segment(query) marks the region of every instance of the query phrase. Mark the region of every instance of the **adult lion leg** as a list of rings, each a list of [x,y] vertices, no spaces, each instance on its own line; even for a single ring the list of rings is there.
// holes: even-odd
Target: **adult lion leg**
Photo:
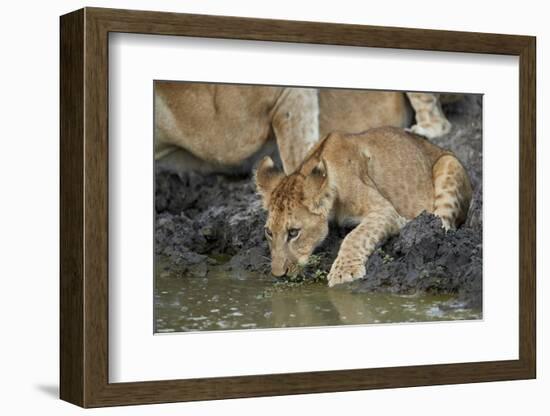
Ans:
[[[439,98],[439,94],[431,93],[406,93],[416,114],[416,124],[411,127],[409,131],[426,137],[430,139],[441,136],[447,133],[451,130],[451,124],[445,116],[442,110]]]
[[[471,184],[468,176],[465,170],[457,158],[451,155],[444,155],[437,160],[433,167],[434,195],[434,214],[440,217],[445,229],[454,229],[465,221],[468,211],[472,194]]]
[[[274,108],[272,124],[284,170],[287,175],[292,173],[302,162],[305,158],[308,152],[319,139],[319,108],[318,91],[315,89],[301,88],[286,88],[281,95]]]
[[[328,278],[328,283],[329,287],[342,283],[352,281],[365,276],[365,265],[368,258],[374,250],[377,244],[387,237],[398,233],[403,226],[408,221],[397,212],[390,202],[379,196],[381,202],[371,207],[366,215],[359,225],[350,232],[343,241],[337,257],[332,266]]]

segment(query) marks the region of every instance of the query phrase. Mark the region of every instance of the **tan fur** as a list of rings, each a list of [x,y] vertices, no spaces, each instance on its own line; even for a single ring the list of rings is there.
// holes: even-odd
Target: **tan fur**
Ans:
[[[385,126],[404,127],[409,124],[412,113],[408,105],[405,94],[399,93],[379,91],[347,90],[335,89],[321,89],[319,96],[319,101],[321,110],[319,123],[321,139],[331,132],[359,133],[372,128]]]
[[[406,93],[415,112],[416,124],[410,127],[409,131],[421,135],[430,139],[441,136],[450,132],[452,126],[445,116],[441,108],[442,97],[446,101],[452,101],[458,99],[457,94],[444,94],[444,95],[433,93]]]
[[[360,132],[368,128],[386,125],[404,127],[408,126],[410,112],[408,103],[402,93],[386,92],[257,86],[172,82],[155,82],[155,154],[157,159],[168,160],[180,165],[188,164],[192,167],[205,172],[214,171],[230,172],[239,169],[244,170],[268,152],[264,149],[275,140],[286,173],[292,173],[304,159],[308,151],[324,134],[334,130],[350,132]]]
[[[396,128],[384,127],[353,135],[334,133],[316,145],[296,172],[288,176],[276,171],[270,158],[265,158],[257,168],[256,183],[268,213],[266,232],[270,246],[272,259],[272,273],[277,276],[292,272],[299,266],[305,265],[312,252],[327,237],[329,220],[335,220],[340,224],[353,223],[358,225],[345,237],[328,277],[329,286],[364,277],[365,263],[379,241],[398,232],[405,223],[425,210],[440,216],[446,229],[457,227],[465,220],[471,197],[470,181],[466,172],[454,155],[430,143],[425,139]]]

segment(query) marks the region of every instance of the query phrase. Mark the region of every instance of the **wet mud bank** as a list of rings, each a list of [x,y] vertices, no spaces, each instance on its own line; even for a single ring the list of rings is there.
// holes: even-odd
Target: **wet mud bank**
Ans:
[[[453,127],[450,133],[433,142],[453,151],[468,170],[474,191],[467,222],[457,230],[446,232],[442,229],[440,219],[425,212],[407,224],[399,234],[382,243],[368,260],[366,267],[367,273],[365,278],[347,285],[352,292],[365,292],[457,294],[456,307],[481,307],[482,293],[482,146],[481,97],[468,96],[465,100],[443,107]],[[263,231],[266,215],[263,210],[251,176],[231,177],[220,175],[205,176],[194,173],[177,174],[173,172],[156,170],[155,205],[156,214],[155,235],[155,255],[168,260],[161,263],[170,273],[192,278],[208,277],[209,270],[224,268],[229,278],[246,279],[269,276],[269,252]],[[329,270],[342,240],[349,230],[332,227],[328,238],[318,249],[312,263],[302,271],[302,278],[323,278]]]

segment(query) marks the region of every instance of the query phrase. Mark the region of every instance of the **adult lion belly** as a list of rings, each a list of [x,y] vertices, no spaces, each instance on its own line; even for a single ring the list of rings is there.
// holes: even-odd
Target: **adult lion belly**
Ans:
[[[409,126],[412,116],[412,111],[404,93],[394,92],[370,91],[335,89],[321,89],[319,93],[320,111],[320,118],[319,118],[321,137],[331,132],[339,131],[349,133],[359,133],[369,129],[383,126],[404,127]]]
[[[270,136],[270,112],[283,88],[200,84],[193,84],[178,82],[162,82],[155,86],[155,134],[157,150],[167,146],[178,147],[186,150],[203,161],[226,166],[237,165],[259,151]]]

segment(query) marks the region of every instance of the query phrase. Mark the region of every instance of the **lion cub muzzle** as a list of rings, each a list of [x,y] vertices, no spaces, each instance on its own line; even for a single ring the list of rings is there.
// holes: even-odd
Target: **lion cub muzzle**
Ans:
[[[272,258],[271,269],[271,274],[275,277],[279,278],[283,277],[287,274],[289,270],[288,263],[285,259],[278,259],[277,257],[273,257],[275,258]]]

